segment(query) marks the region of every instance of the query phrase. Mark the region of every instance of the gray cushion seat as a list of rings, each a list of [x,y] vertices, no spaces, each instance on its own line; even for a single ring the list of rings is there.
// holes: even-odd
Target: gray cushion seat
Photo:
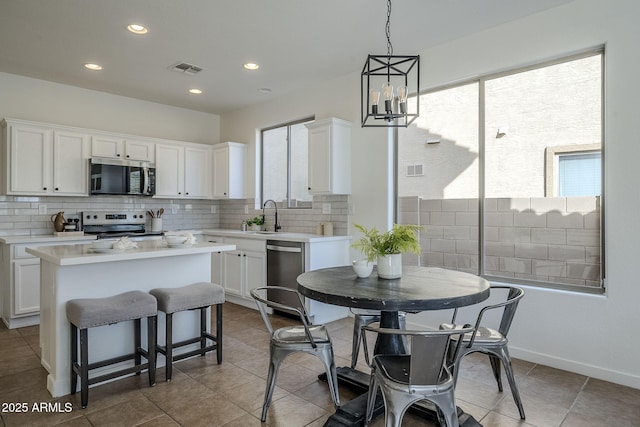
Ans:
[[[216,350],[218,364],[222,363],[222,308],[225,301],[225,295],[224,288],[220,285],[207,282],[200,282],[189,285],[175,288],[154,288],[150,292],[157,300],[159,310],[165,313],[165,346],[157,345],[156,351],[166,356],[167,363],[165,375],[167,382],[172,380],[172,363],[198,354],[204,356],[208,351]],[[173,343],[173,314],[177,312],[200,309],[200,336]],[[216,335],[209,333],[207,325],[207,308],[216,305]],[[200,343],[199,348],[174,355],[174,349],[194,343]],[[207,345],[207,339],[213,344]]]
[[[157,304],[156,299],[144,292],[138,291],[132,291],[105,298],[79,299],[71,300],[67,302],[66,309],[67,317],[70,322],[80,329],[84,329],[152,316],[157,315]]]
[[[224,303],[225,299],[224,289],[219,285],[207,282],[200,282],[194,284],[178,288],[159,288],[153,289],[149,292],[157,299],[158,309],[166,313],[173,313],[186,310]]]

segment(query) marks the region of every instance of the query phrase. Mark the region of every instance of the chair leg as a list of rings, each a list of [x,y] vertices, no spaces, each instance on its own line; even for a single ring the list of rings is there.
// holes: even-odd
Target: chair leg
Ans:
[[[378,389],[378,385],[375,374],[375,368],[371,371],[367,400],[367,404],[365,420],[365,427],[369,425],[372,419],[373,414],[375,407],[376,398]]]
[[[272,347],[270,358],[268,375],[266,383],[266,387],[265,394],[261,419],[262,423],[266,421],[267,414],[271,401],[274,390],[279,368],[280,363],[281,361],[280,356]]]
[[[206,352],[203,350],[206,346],[206,341],[207,323],[206,321],[207,317],[207,307],[201,307],[200,310],[200,350],[201,348],[200,356],[205,356]]]
[[[438,415],[442,417],[446,424],[440,423],[442,425],[446,425],[446,427],[459,427],[459,421],[457,413],[457,409],[455,403],[454,389],[452,389],[447,393],[436,396],[432,396],[430,399],[436,406],[438,410]]]
[[[223,338],[223,320],[222,316],[223,304],[216,304],[216,343],[217,363],[221,364],[222,360]]]
[[[172,313],[167,313],[165,318],[166,322],[165,328],[166,330],[166,343],[165,345],[166,349],[165,353],[166,363],[166,381],[170,383],[172,376],[172,367],[173,361],[172,352],[173,348],[172,337]]]
[[[501,371],[500,358],[490,354],[489,357],[491,365],[492,370],[498,386],[499,392],[503,392],[503,387],[501,379]]]
[[[81,406],[83,409],[87,407],[88,403],[88,390],[89,386],[88,381],[88,370],[89,372],[88,363],[88,329],[80,329],[80,353],[81,365],[80,369],[81,391]]]
[[[148,364],[149,386],[155,386],[156,382],[156,361],[157,327],[157,316],[148,316],[147,319],[147,329],[148,333],[147,340],[147,360]]]
[[[361,338],[362,331],[361,327],[363,326],[360,315],[356,314],[354,317],[354,323],[352,341],[351,369],[354,369],[357,363],[359,353]]]
[[[513,398],[518,408],[521,420],[525,420],[525,414],[523,406],[516,383],[514,374],[509,353],[507,347],[505,346],[500,349],[500,358],[504,366],[507,377],[512,393]]]
[[[70,324],[70,351],[71,355],[70,378],[70,390],[71,394],[75,394],[77,387],[77,378],[78,376],[75,370],[75,366],[77,365],[78,357],[78,348],[77,341],[78,339],[77,328],[74,324]]]
[[[313,353],[319,356],[325,366],[327,376],[327,380],[330,391],[331,396],[335,406],[337,409],[340,405],[340,402],[338,385],[336,368],[332,348],[329,354],[325,353],[318,354]]]

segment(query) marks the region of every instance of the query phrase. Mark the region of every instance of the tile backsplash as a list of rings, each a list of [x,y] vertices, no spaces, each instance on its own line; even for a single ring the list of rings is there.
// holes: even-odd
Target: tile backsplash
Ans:
[[[130,210],[158,210],[164,207],[163,230],[196,229],[239,229],[243,220],[262,214],[262,209],[255,209],[256,205],[253,199],[233,200],[210,200],[158,199],[131,196],[50,197],[0,196],[0,236],[34,236],[49,235],[53,233],[52,215],[62,210],[66,219],[77,217],[82,211],[111,210],[115,211]],[[316,225],[323,222],[332,222],[334,235],[347,235],[350,197],[341,194],[340,196],[315,196],[310,209],[286,209],[279,204],[278,208],[279,222],[282,226],[282,231],[308,233],[315,233]],[[267,228],[272,229],[275,209],[268,207],[265,211]],[[150,217],[146,229],[150,229]]]

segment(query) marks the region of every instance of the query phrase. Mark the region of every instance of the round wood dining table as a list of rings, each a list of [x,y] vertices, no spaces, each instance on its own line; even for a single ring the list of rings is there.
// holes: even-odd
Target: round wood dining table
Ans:
[[[490,293],[490,283],[485,279],[469,273],[431,267],[403,266],[402,277],[397,279],[384,279],[377,276],[376,268],[368,278],[358,278],[351,266],[344,266],[315,270],[303,273],[297,279],[299,292],[307,297],[320,302],[353,308],[381,310],[380,326],[384,328],[399,328],[398,311],[415,312],[449,309],[476,304],[488,298]],[[375,354],[404,354],[404,345],[399,336],[384,334],[376,341]]]
[[[402,277],[397,279],[383,279],[378,277],[376,268],[368,278],[358,278],[351,266],[315,270],[303,273],[297,279],[299,292],[306,297],[325,303],[360,309],[380,310],[381,314],[380,327],[399,329],[398,311],[419,312],[429,310],[451,309],[476,304],[488,298],[490,293],[490,285],[487,280],[472,274],[439,268],[410,266],[403,266]],[[363,424],[367,406],[367,396],[366,391],[369,385],[369,376],[349,367],[341,367],[337,369],[338,380],[363,392],[360,396],[340,406],[324,425],[330,427],[358,426]],[[405,354],[406,350],[401,335],[389,334],[378,334],[374,350],[375,354]],[[433,405],[428,403],[416,408],[421,416],[437,422],[438,418]],[[459,425],[480,427],[479,423],[471,416],[458,408]],[[383,412],[382,400],[377,399],[373,415]]]

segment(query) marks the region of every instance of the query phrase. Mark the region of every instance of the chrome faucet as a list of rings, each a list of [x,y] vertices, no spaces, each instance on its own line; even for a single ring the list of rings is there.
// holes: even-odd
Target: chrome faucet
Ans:
[[[274,232],[278,232],[282,228],[278,222],[278,217],[277,204],[274,200],[270,199],[269,199],[264,202],[262,210],[262,214],[263,222],[264,224],[265,214],[265,209],[266,207],[269,202],[273,203],[273,205],[275,209],[275,217]]]

